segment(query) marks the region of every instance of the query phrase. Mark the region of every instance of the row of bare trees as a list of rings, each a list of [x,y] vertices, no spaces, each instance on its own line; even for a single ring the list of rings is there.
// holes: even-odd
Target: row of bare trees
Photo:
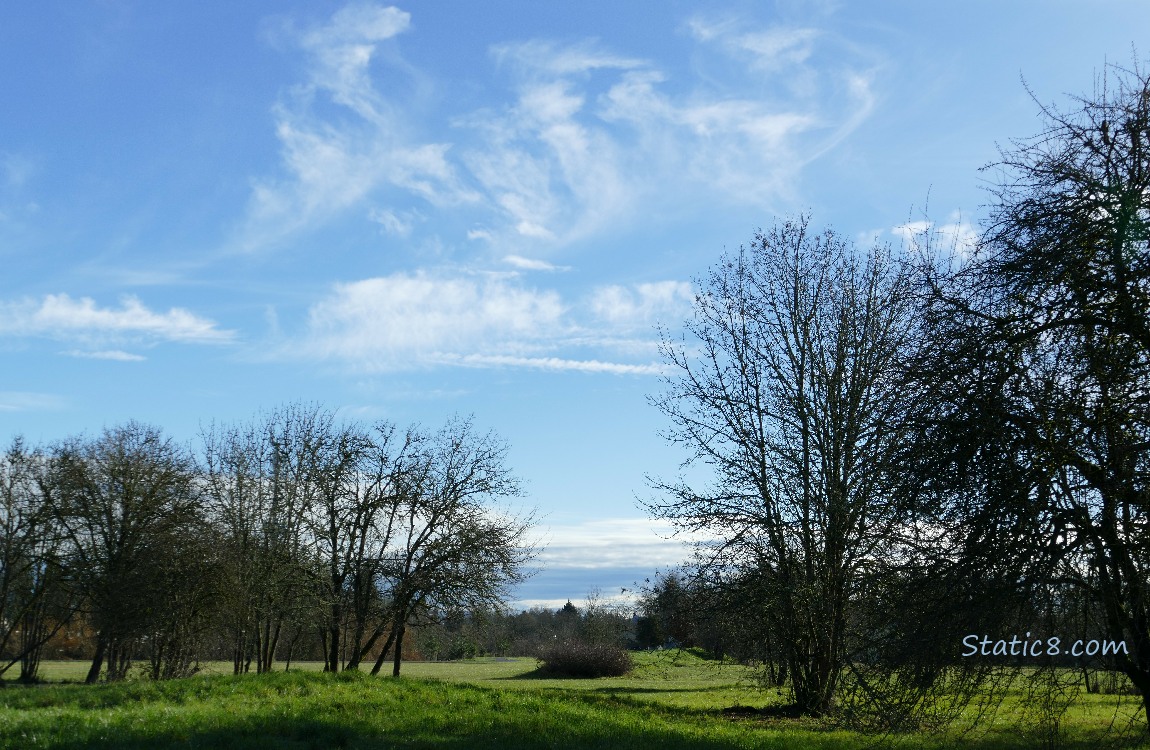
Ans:
[[[200,457],[152,427],[133,422],[105,430],[98,438],[73,437],[43,449],[30,449],[17,438],[0,464],[0,656],[0,674],[20,662],[22,679],[33,679],[43,646],[59,628],[79,621],[96,634],[88,680],[123,678],[133,660],[145,656],[153,679],[193,673],[209,644],[226,643],[236,672],[269,672],[276,659],[321,642],[326,670],[357,669],[372,654],[374,675],[393,654],[393,673],[398,675],[407,626],[434,621],[450,610],[497,607],[535,553],[528,538],[532,519],[513,515],[498,503],[520,493],[519,483],[506,464],[507,445],[493,434],[479,432],[470,419],[453,419],[437,432],[338,421],[332,411],[294,403],[239,425],[215,425],[205,431]]]

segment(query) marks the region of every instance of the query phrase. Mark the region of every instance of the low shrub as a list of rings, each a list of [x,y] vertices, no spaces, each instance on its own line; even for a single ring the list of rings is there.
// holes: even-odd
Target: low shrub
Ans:
[[[586,678],[621,676],[626,674],[634,667],[629,652],[616,646],[584,643],[575,641],[555,644],[544,648],[538,657],[542,663],[541,672],[559,677]]]

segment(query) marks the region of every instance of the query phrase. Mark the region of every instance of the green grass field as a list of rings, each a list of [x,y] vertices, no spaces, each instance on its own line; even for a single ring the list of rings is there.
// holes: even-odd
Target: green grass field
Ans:
[[[759,690],[745,667],[708,661],[678,651],[638,655],[636,671],[626,677],[589,680],[540,679],[534,676],[534,659],[486,659],[449,663],[406,663],[400,680],[354,673],[322,674],[317,664],[301,664],[289,674],[230,676],[227,664],[210,664],[204,676],[162,683],[138,680],[114,685],[49,685],[0,689],[0,748],[636,748],[724,750],[728,748],[848,748],[884,745],[901,747],[1006,749],[1041,746],[1037,735],[1027,729],[1021,698],[1015,696],[985,729],[967,735],[918,733],[877,738],[845,731],[818,720],[769,718],[722,710],[736,705],[762,707],[783,701],[781,693]],[[1059,747],[1136,746],[1142,734],[1121,738],[1107,728],[1115,721],[1114,696],[1080,696],[1063,717]],[[44,665],[49,680],[78,680],[84,676],[86,664],[57,662]],[[1121,726],[1134,707],[1128,704],[1116,722]]]

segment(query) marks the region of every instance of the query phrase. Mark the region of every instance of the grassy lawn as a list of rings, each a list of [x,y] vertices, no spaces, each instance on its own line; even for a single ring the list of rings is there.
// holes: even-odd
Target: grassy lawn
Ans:
[[[685,652],[667,651],[635,654],[636,669],[625,677],[595,680],[548,679],[535,676],[537,662],[532,658],[482,658],[458,662],[404,662],[401,673],[405,677],[463,682],[504,689],[567,691],[632,697],[639,700],[686,708],[715,709],[748,704],[759,706],[780,700],[773,691],[764,692],[756,686],[752,672],[745,667],[705,660]],[[75,661],[46,661],[41,664],[41,678],[49,682],[83,682],[90,663]],[[202,665],[201,676],[231,675],[233,666],[228,662],[209,662]],[[293,662],[291,672],[322,672],[323,662]],[[380,676],[390,676],[391,663],[387,663]]]
[[[704,660],[685,652],[668,651],[635,655],[636,669],[625,677],[586,680],[545,678],[535,675],[536,663],[534,659],[522,658],[511,660],[479,659],[461,663],[412,663],[404,666],[404,673],[410,676],[472,683],[503,689],[540,690],[612,696],[682,708],[714,710],[741,705],[763,706],[784,701],[775,690],[765,691],[757,687],[752,670],[738,665]]]
[[[1008,702],[989,728],[964,736],[919,733],[885,738],[857,735],[811,719],[776,719],[724,713],[721,709],[737,705],[761,707],[782,701],[780,694],[755,688],[749,671],[736,665],[720,664],[677,652],[638,655],[636,671],[626,677],[591,680],[540,679],[534,675],[534,659],[483,659],[453,663],[406,663],[401,680],[356,674],[323,675],[316,664],[302,664],[287,674],[232,676],[219,673],[163,683],[133,681],[116,685],[54,685],[0,689],[0,748],[633,748],[703,748],[849,748],[889,744],[899,747],[1025,748],[1039,746],[1039,736],[1025,728],[1024,707],[1018,695]],[[1062,747],[1093,748],[1115,740],[1105,732],[1114,717],[1113,696],[1081,696],[1062,718]],[[87,665],[59,662],[45,665],[50,679],[82,679]],[[210,664],[207,672],[231,671],[228,664]]]

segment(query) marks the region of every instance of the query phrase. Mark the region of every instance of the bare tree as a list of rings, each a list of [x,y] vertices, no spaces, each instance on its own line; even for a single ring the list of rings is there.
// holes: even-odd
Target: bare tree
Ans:
[[[364,639],[372,617],[379,619],[382,615],[380,588],[383,583],[383,561],[400,520],[402,478],[421,440],[414,430],[399,438],[393,425],[379,422],[370,432],[354,424],[330,430],[317,444],[314,476],[316,499],[311,516],[311,534],[324,567],[323,590],[328,616],[325,635],[325,669],[337,672],[343,664],[355,670],[364,654]]]
[[[20,663],[20,679],[27,682],[36,679],[40,657],[44,645],[71,617],[75,604],[74,590],[69,584],[62,565],[63,537],[42,493],[44,457],[40,450],[29,449],[20,438],[15,438],[8,449],[0,458],[0,677],[14,665]]]
[[[155,680],[181,678],[197,673],[210,636],[220,621],[219,615],[224,594],[219,540],[205,517],[189,517],[185,523],[165,536],[164,554],[154,560],[152,574],[157,589],[156,602],[143,635],[142,651],[148,660],[148,675]]]
[[[687,463],[712,468],[715,482],[706,488],[683,481],[654,483],[664,497],[649,503],[650,512],[690,531],[703,531],[720,541],[701,549],[704,567],[733,579],[756,578],[769,606],[752,614],[779,640],[797,706],[803,712],[821,714],[830,711],[849,647],[848,634],[852,605],[871,566],[893,555],[902,518],[890,486],[892,459],[905,436],[903,425],[909,394],[901,387],[904,362],[915,335],[909,279],[884,247],[860,254],[832,232],[815,233],[804,216],[757,235],[750,247],[722,260],[696,294],[694,317],[686,323],[690,340],[663,339],[662,353],[673,374],[665,378],[666,393],[652,400],[673,423],[667,439],[691,452]]]
[[[1070,111],[1043,106],[1046,129],[1035,138],[1013,142],[993,168],[999,175],[989,225],[977,253],[949,278],[936,282],[937,332],[927,382],[936,401],[934,428],[923,433],[923,446],[934,447],[932,473],[949,498],[951,513],[963,535],[963,561],[985,579],[1002,580],[1005,565],[1018,598],[1053,597],[1052,590],[1070,587],[1102,611],[1107,637],[1125,643],[1115,662],[1141,692],[1144,708],[1150,709],[1150,77],[1144,72],[1110,67],[1092,98],[1078,100]]]
[[[44,486],[50,505],[69,543],[70,568],[84,595],[87,616],[97,633],[97,646],[86,681],[98,680],[105,659],[108,664],[107,679],[122,679],[130,665],[135,641],[149,630],[156,613],[166,606],[163,577],[155,575],[174,535],[195,525],[200,505],[197,488],[195,463],[188,451],[163,436],[159,429],[132,421],[122,426],[106,429],[100,437],[92,440],[74,438],[56,445],[52,453],[50,474]]]
[[[385,556],[383,569],[391,610],[389,638],[371,673],[378,673],[390,648],[394,648],[393,675],[400,674],[405,629],[415,617],[440,617],[448,611],[501,604],[508,586],[523,579],[525,565],[534,557],[534,549],[527,538],[533,520],[500,514],[491,503],[520,493],[520,483],[505,465],[507,445],[491,433],[477,434],[471,419],[455,418],[428,441],[421,466],[405,473],[399,486],[402,502],[394,538]]]
[[[283,631],[311,627],[319,604],[317,582],[319,578],[309,526],[315,495],[314,481],[317,444],[330,428],[331,416],[317,406],[289,404],[243,425],[211,428],[203,435],[206,491],[221,541],[226,594],[223,617],[233,642],[233,668],[236,673],[246,672],[253,658],[260,674],[271,670]]]
[[[277,411],[261,425],[210,431],[205,438],[208,490],[230,572],[227,621],[236,642],[234,669],[243,672],[245,650],[256,649],[259,672],[270,669],[282,631],[309,632],[320,636],[327,670],[354,669],[384,640],[376,673],[392,647],[401,655],[406,625],[413,620],[468,606],[498,604],[508,583],[518,580],[531,550],[523,543],[528,521],[499,515],[489,502],[517,492],[517,483],[503,464],[506,446],[491,435],[476,435],[469,420],[456,420],[433,438],[412,427],[403,433],[385,421],[372,426],[337,422],[335,414],[319,407],[292,406]]]

